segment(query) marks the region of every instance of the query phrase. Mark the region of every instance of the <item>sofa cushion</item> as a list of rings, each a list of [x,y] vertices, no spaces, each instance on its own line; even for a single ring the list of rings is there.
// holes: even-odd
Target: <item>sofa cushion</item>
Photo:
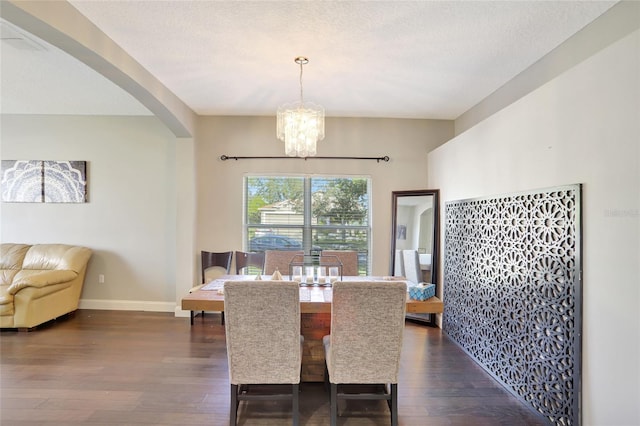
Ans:
[[[10,285],[12,282],[14,277],[21,268],[28,249],[32,246],[24,244],[4,243],[0,245],[0,286],[5,285]]]
[[[15,276],[19,271],[19,269],[0,269],[0,286],[7,286],[11,284],[12,283]]]
[[[0,315],[14,315],[14,303],[13,305],[14,296],[8,293],[8,287],[10,286],[4,285],[0,285]]]
[[[79,272],[85,267],[91,255],[91,250],[87,248],[62,244],[38,244],[32,246],[27,252],[22,267],[23,270],[69,270]]]
[[[9,269],[18,270],[22,268],[23,262],[28,249],[32,246],[24,244],[2,243],[0,246],[0,269]]]
[[[13,282],[9,287],[7,291],[9,294],[14,295],[23,288],[31,287],[41,288],[50,285],[65,283],[71,284],[69,283],[78,276],[77,272],[69,270],[23,270],[17,273]]]

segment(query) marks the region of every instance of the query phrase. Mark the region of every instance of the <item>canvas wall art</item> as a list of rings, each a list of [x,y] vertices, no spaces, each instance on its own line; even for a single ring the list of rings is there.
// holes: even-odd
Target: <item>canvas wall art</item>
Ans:
[[[0,168],[2,176],[1,184],[2,202],[30,203],[87,203],[87,178],[86,161],[52,161],[30,160],[2,160]]]

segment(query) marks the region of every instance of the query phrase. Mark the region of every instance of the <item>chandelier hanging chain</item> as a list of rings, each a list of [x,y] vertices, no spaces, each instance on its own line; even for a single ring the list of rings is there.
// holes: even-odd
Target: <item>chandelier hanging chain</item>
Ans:
[[[300,101],[302,105],[303,103],[303,66],[301,62],[300,65],[300,75],[299,79],[300,89]]]
[[[296,57],[294,61],[300,65],[299,86],[300,84],[300,101],[301,107],[304,103],[303,99],[303,65],[308,63],[308,59],[304,57]]]

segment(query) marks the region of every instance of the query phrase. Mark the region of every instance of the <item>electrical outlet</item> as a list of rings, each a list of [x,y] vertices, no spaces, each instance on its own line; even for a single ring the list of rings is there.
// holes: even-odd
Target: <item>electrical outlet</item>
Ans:
[[[99,274],[99,283],[103,283],[105,282],[105,278],[104,274]]]

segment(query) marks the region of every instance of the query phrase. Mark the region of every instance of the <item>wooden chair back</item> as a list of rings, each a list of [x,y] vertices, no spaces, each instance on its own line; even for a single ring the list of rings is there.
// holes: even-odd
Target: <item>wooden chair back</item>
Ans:
[[[231,264],[233,253],[232,251],[224,252],[215,252],[201,251],[201,261],[202,283],[208,282],[212,279],[214,279],[221,275],[230,274],[231,268]]]
[[[262,275],[265,261],[265,256],[264,252],[246,252],[236,251],[235,256],[236,274],[239,275],[242,273],[244,268],[247,268],[252,266],[259,269],[259,270]]]

